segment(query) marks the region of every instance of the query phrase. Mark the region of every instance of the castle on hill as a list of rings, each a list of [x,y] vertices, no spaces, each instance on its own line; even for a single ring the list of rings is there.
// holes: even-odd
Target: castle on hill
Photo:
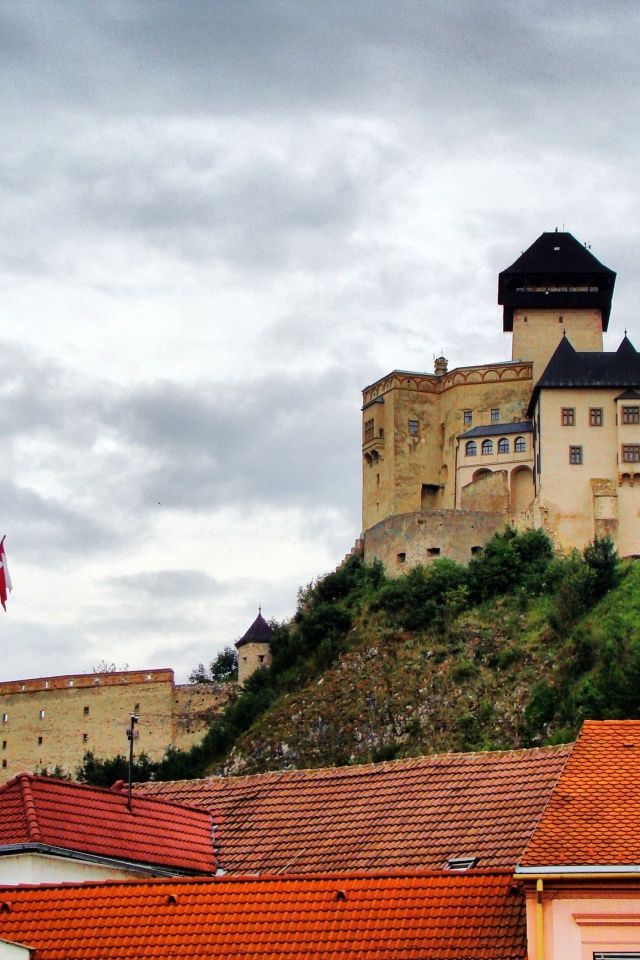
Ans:
[[[608,327],[616,275],[568,232],[545,232],[510,266],[499,274],[498,302],[503,308],[503,329],[512,336],[512,361],[449,369],[447,359],[438,357],[433,374],[395,370],[363,390],[363,477],[362,522],[365,562],[380,558],[389,574],[445,556],[466,563],[492,535],[510,525],[546,529],[561,549],[582,548],[595,537],[611,536],[621,556],[640,556],[640,357],[626,334],[616,352],[603,352],[603,334]]]

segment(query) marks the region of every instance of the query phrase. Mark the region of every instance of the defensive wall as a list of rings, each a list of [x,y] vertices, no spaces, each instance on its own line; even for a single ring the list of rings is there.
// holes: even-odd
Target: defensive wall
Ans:
[[[135,731],[135,755],[145,753],[154,761],[160,760],[168,747],[185,749],[202,740],[212,720],[220,714],[229,697],[230,685],[208,684],[175,685],[173,669],[144,670],[72,675],[0,682],[0,784],[19,773],[59,769],[74,775],[88,750],[101,759],[119,754],[128,755],[127,731],[132,712],[140,718]]]
[[[366,531],[364,538],[364,560],[369,563],[376,559],[382,562],[388,575],[392,576],[399,575],[412,566],[428,564],[439,558],[447,558],[466,564],[495,533],[504,529],[506,520],[504,512],[461,510],[425,510],[388,517]]]

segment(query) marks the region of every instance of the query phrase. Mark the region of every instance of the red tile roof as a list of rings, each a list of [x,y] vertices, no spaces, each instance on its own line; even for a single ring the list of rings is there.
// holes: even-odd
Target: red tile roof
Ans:
[[[640,721],[586,721],[546,809],[521,861],[520,867],[584,865],[636,865],[640,863]]]
[[[35,947],[37,960],[157,960],[235,958],[260,958],[264,960],[407,960],[427,957],[431,960],[523,960],[526,956],[524,897],[512,883],[511,871],[473,871],[461,874],[450,873],[250,878],[154,881],[31,887],[0,888],[0,938]]]
[[[478,867],[514,867],[524,850],[565,762],[570,746],[526,750],[429,756],[372,765],[269,773],[251,776],[144,784],[135,791],[207,808],[214,816],[218,864],[230,873],[268,873],[443,868],[450,857],[479,857]]]
[[[186,871],[214,873],[216,866],[212,843],[212,819],[203,809],[192,809],[158,799],[134,795],[130,812],[127,805],[127,794],[55,779],[21,774],[0,787],[0,855],[7,846],[27,844],[34,849],[42,845],[81,853]]]

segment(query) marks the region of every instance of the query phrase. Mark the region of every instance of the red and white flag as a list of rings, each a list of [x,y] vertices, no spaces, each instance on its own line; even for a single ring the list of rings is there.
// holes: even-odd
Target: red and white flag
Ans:
[[[6,603],[8,592],[12,592],[12,583],[8,568],[6,555],[4,546],[5,536],[0,542],[0,602],[6,612]]]

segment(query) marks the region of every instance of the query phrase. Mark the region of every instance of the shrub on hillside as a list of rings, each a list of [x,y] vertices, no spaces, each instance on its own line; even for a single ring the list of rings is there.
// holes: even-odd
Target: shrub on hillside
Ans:
[[[553,546],[545,531],[532,529],[520,534],[512,528],[508,528],[504,533],[496,534],[489,540],[480,554],[472,558],[468,568],[468,583],[471,599],[480,602],[508,593],[521,586],[528,594],[539,594],[545,587],[545,575],[553,554]]]

